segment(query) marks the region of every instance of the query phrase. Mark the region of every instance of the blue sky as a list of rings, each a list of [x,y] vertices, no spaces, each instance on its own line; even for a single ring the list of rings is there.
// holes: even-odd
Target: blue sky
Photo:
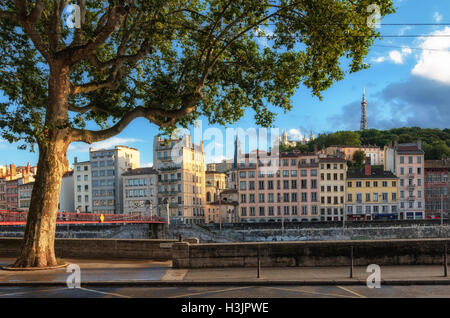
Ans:
[[[394,0],[397,12],[382,20],[382,24],[401,24],[438,23],[447,25],[418,26],[392,25],[381,26],[380,31],[382,35],[438,35],[438,37],[417,38],[405,37],[387,37],[376,41],[366,60],[372,66],[368,69],[350,75],[324,92],[322,101],[312,96],[310,91],[302,86],[298,88],[293,100],[293,110],[285,114],[280,112],[275,122],[275,126],[287,130],[290,138],[297,139],[311,131],[315,134],[340,130],[359,130],[360,108],[363,88],[366,88],[366,98],[368,102],[368,128],[385,129],[406,126],[417,126],[427,128],[450,128],[450,37],[439,37],[441,35],[450,35],[450,0]],[[139,149],[141,153],[141,165],[150,166],[153,160],[152,147],[153,138],[158,132],[157,127],[143,119],[137,119],[116,137],[94,145],[95,148],[107,148],[116,145],[127,145]],[[37,153],[17,149],[17,145],[0,140],[0,165],[12,163],[20,165],[37,163]],[[87,160],[89,145],[75,142],[69,147],[68,158],[71,164],[75,155],[80,160]],[[253,115],[249,110],[242,120],[231,126],[246,129],[254,126]],[[221,159],[220,155],[212,154],[207,157],[207,162]],[[208,128],[207,122],[203,119],[202,124],[203,129]],[[228,144],[225,138],[217,144]]]

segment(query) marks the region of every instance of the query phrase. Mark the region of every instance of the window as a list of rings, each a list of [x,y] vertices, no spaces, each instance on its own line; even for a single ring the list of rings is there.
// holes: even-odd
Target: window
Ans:
[[[246,190],[246,182],[245,181],[241,181],[240,184],[240,190]]]
[[[263,207],[259,207],[259,214],[260,216],[264,216],[265,214],[265,208]]]

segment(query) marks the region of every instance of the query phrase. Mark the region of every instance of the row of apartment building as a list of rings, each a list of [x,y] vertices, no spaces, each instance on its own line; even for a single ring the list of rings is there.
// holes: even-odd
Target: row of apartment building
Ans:
[[[291,221],[332,221],[374,219],[420,219],[438,216],[441,212],[448,213],[449,205],[448,173],[450,161],[425,161],[420,141],[408,144],[393,144],[380,149],[372,146],[364,147],[368,158],[364,168],[349,169],[347,163],[353,155],[345,146],[335,146],[313,153],[294,152],[275,154],[259,151],[246,154],[241,153],[239,139],[235,140],[235,157],[230,161],[208,164],[206,170],[203,142],[194,145],[190,136],[186,135],[179,139],[165,140],[155,136],[153,144],[154,167],[140,167],[140,155],[137,149],[118,145],[114,149],[90,150],[89,160],[80,162],[75,158],[73,169],[63,177],[60,199],[60,210],[88,213],[138,213],[165,216],[172,222],[189,223],[211,223]],[[20,184],[17,189],[23,188],[21,194],[11,198],[10,190],[6,191],[5,185],[14,183],[6,177],[0,177],[0,206],[5,209],[17,208],[25,211],[29,205],[33,183],[32,172],[26,181],[22,178],[9,178]],[[362,149],[354,147],[353,151]]]

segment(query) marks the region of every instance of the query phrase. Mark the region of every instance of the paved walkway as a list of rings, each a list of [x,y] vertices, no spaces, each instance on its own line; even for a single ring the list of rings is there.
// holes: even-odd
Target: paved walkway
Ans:
[[[192,284],[196,283],[205,285],[224,284],[244,285],[265,284],[330,284],[366,284],[367,279],[371,273],[366,272],[366,267],[354,267],[353,278],[349,278],[349,267],[303,267],[261,268],[260,278],[257,278],[257,268],[227,268],[205,269],[171,269],[171,261],[163,262],[144,260],[87,260],[65,259],[69,263],[78,265],[81,270],[81,284],[93,285],[124,284],[147,285],[162,284]],[[443,277],[443,266],[381,266],[381,282],[388,284],[450,284],[450,277]],[[22,272],[0,270],[0,285],[6,286],[15,285],[53,285],[64,285],[69,275],[66,268],[62,269]],[[0,266],[4,266],[12,263],[15,259],[0,258]]]

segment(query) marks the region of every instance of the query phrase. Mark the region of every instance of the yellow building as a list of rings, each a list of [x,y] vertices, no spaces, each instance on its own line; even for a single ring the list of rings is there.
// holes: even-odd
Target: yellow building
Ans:
[[[384,171],[383,167],[378,167],[367,165],[363,168],[355,169],[349,169],[347,174],[346,189],[346,206],[347,220],[363,220],[386,219],[398,219],[399,208],[398,205],[398,188],[399,184],[398,179],[391,171]]]
[[[205,175],[205,161],[203,140],[200,144],[193,144],[191,135],[185,135],[181,138],[168,140],[164,141],[157,135],[154,140],[154,167],[159,171],[158,180],[158,206],[157,210],[159,215],[163,216],[167,215],[166,209],[169,208],[170,222],[177,223],[195,224],[204,223]]]
[[[347,170],[347,164],[345,159],[333,157],[329,157],[325,158],[319,158],[319,170],[320,178],[319,182],[320,186],[320,212],[322,221],[341,221],[344,216],[345,186],[345,181]]]

